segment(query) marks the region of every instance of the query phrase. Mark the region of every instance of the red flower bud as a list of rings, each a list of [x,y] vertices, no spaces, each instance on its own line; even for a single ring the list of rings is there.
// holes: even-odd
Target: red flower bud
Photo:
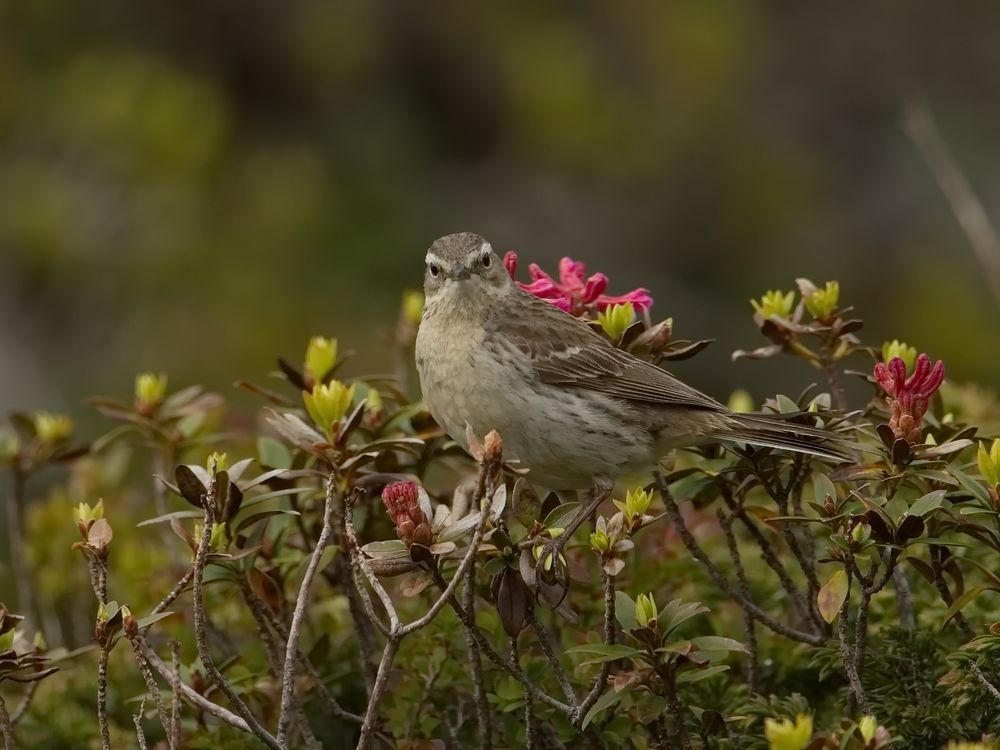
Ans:
[[[905,365],[901,357],[895,357],[886,364],[880,363],[876,364],[873,375],[880,386],[887,394],[892,413],[889,425],[897,439],[904,439],[911,443],[919,442],[921,434],[921,420],[928,407],[929,400],[942,384],[944,375],[944,364],[939,359],[932,367],[930,357],[925,353],[921,353],[916,360],[913,373],[907,378]]]

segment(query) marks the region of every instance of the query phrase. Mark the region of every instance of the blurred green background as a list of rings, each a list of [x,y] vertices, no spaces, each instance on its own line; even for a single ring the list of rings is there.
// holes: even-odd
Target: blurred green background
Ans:
[[[801,276],[842,281],[842,296],[868,320],[870,342],[897,335],[946,360],[952,378],[995,384],[1000,376],[998,309],[980,267],[924,162],[900,126],[902,101],[915,92],[925,97],[952,151],[993,216],[1000,219],[1000,6],[996,2],[855,4],[698,2],[471,3],[345,0],[162,2],[33,0],[0,5],[0,408],[65,409],[80,419],[82,397],[97,392],[128,396],[136,370],[166,370],[173,387],[196,381],[230,392],[232,380],[268,371],[278,353],[297,361],[310,334],[334,334],[360,355],[354,372],[391,369],[390,334],[402,288],[421,284],[423,250],[439,234],[469,229],[550,269],[566,253],[610,274],[613,292],[646,285],[656,296],[655,316],[674,316],[678,335],[720,342],[676,371],[719,398],[746,384],[758,399],[779,389],[796,390],[815,375],[778,363],[730,363],[730,350],[762,343],[750,319],[748,298]]]

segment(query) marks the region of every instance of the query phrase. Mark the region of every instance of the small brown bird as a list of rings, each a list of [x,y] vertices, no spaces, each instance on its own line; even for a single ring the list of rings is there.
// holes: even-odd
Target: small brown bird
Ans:
[[[459,233],[436,239],[426,254],[425,307],[416,342],[416,361],[425,401],[432,415],[455,441],[467,448],[466,425],[481,436],[494,429],[503,437],[505,456],[528,469],[531,481],[553,490],[571,490],[608,485],[614,478],[650,469],[673,448],[715,442],[765,446],[838,459],[845,457],[832,434],[770,415],[737,414],[658,367],[617,348],[582,321],[518,288],[487,241],[474,233]]]

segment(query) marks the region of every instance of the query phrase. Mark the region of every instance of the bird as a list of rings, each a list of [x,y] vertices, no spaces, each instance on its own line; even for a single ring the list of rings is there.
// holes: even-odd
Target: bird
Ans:
[[[674,449],[711,443],[760,446],[788,450],[842,461],[848,457],[830,432],[773,415],[736,413],[655,365],[618,348],[586,322],[517,287],[489,242],[474,232],[460,232],[436,239],[425,254],[424,306],[415,344],[415,359],[424,401],[431,415],[454,441],[469,451],[468,431],[480,436],[496,429],[503,441],[505,459],[524,469],[532,483],[559,493],[593,489],[595,498],[565,531],[571,532],[607,497],[615,480],[651,470]]]

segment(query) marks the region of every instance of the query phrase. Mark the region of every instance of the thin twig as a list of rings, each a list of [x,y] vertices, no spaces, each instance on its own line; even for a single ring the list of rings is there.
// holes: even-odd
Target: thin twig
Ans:
[[[676,683],[676,671],[663,669],[658,671],[662,676],[667,693],[667,701],[675,728],[674,734],[682,750],[692,750],[691,740],[685,722],[686,709],[677,690]]]
[[[984,688],[995,698],[1000,702],[1000,689],[991,683],[975,662],[970,662],[968,666],[970,670]]]
[[[190,583],[194,574],[194,568],[190,567],[176,583],[170,592],[151,610],[150,615],[155,615],[165,611],[180,595]]]
[[[950,607],[953,603],[953,598],[942,576],[942,569],[940,563],[938,563],[932,554],[932,563],[935,574],[934,584],[939,593],[940,597],[946,606]],[[956,624],[966,638],[971,640],[975,636],[975,632],[968,620],[962,612],[957,612],[954,618]]]
[[[13,732],[13,726],[5,703],[2,697],[0,697],[0,731],[4,744],[4,750],[15,750],[15,744]]]
[[[365,556],[361,553],[352,518],[352,496],[348,496],[345,509],[345,545],[354,565],[360,568],[384,605],[390,623],[386,643],[362,725],[358,746],[359,750],[367,748],[374,730],[379,706],[385,690],[389,673],[401,639],[430,623],[444,605],[455,599],[454,592],[471,566],[483,538],[488,520],[488,502],[486,493],[481,493],[476,499],[481,515],[472,538],[455,574],[439,596],[423,616],[407,624],[402,624],[391,598],[375,574]],[[480,469],[481,473],[489,471],[491,467],[485,464]]]
[[[717,513],[717,517],[727,542],[727,547],[735,568],[740,595],[746,599],[750,599],[749,585],[745,570],[732,526],[732,518],[719,509]],[[747,681],[752,692],[760,692],[758,658],[757,649],[755,619],[751,613],[745,608],[741,608],[744,618],[744,625],[747,636]]]
[[[803,618],[811,618],[811,612],[805,596],[793,582],[788,572],[771,543],[749,517],[745,510],[736,503],[729,492],[727,487],[723,484],[722,495],[724,500],[731,513],[739,520],[750,534],[761,553],[761,557],[768,566],[777,576],[782,587],[785,591],[793,605]]]
[[[195,557],[193,583],[193,601],[195,636],[197,651],[207,674],[213,683],[225,695],[249,728],[250,732],[259,738],[272,750],[284,750],[275,739],[258,721],[246,704],[219,670],[208,647],[207,638],[207,615],[204,602],[204,585],[203,576],[209,550],[214,522],[214,494],[215,472],[213,467],[211,480],[206,492],[202,497],[204,513],[204,526]]]
[[[657,475],[656,482],[665,504],[667,514],[677,530],[682,542],[694,558],[700,562],[717,586],[751,613],[759,621],[774,632],[804,643],[816,646],[822,645],[827,640],[824,635],[800,631],[773,618],[748,598],[742,596],[711,560],[695,539],[680,513],[677,505],[661,475]]]
[[[848,592],[845,597],[839,613],[838,632],[842,662],[854,697],[863,715],[871,715],[872,711],[861,683],[856,660],[856,652],[849,646],[848,623],[850,596],[850,589],[852,578],[852,569],[847,567]]]
[[[180,644],[176,639],[172,639],[169,644],[171,655],[171,668],[169,678],[171,686],[171,713],[170,728],[168,736],[170,750],[176,750],[180,743],[181,737],[180,710],[181,697],[180,652]]]
[[[271,611],[255,592],[244,577],[238,577],[237,583],[245,601],[258,626],[258,631],[269,652],[273,650],[276,657],[285,650],[281,643],[287,639],[287,632],[283,624]],[[315,667],[303,653],[298,651],[299,664],[314,683],[317,691],[331,714],[337,717],[360,724],[363,718],[345,710],[329,691]],[[280,676],[281,658],[275,658],[275,675]]]
[[[467,625],[463,621],[462,626],[471,665],[477,723],[477,734],[479,746],[479,750],[490,750],[492,743],[492,719],[490,711],[484,677],[481,653],[474,636]],[[466,573],[466,578],[462,595],[463,607],[468,611],[474,611],[475,587],[475,565],[471,565]]]
[[[529,691],[525,691],[525,742],[524,746],[527,750],[532,750],[535,746],[535,738],[537,729],[533,697]],[[520,671],[519,656],[519,652],[517,640],[517,636],[509,636],[509,662],[512,668]]]
[[[534,630],[539,644],[552,670],[568,704],[575,706],[577,702],[576,696],[568,675],[559,660],[555,652],[544,626],[538,619],[533,607],[528,614],[528,621]]]
[[[615,644],[617,631],[616,626],[614,577],[603,571],[604,607],[603,636],[605,644],[611,645]],[[592,687],[578,707],[576,711],[575,721],[580,723],[606,689],[611,670],[611,661],[605,661],[602,665]]]
[[[331,535],[331,517],[335,491],[335,476],[331,473],[327,480],[322,528],[305,573],[297,597],[285,650],[284,668],[282,678],[283,685],[279,715],[277,740],[280,745],[286,744],[288,731],[291,724],[292,714],[291,708],[294,701],[295,691],[295,671],[298,661],[298,644],[307,606],[310,598],[312,582],[318,569],[321,557],[325,550]]]
[[[253,733],[250,727],[244,719],[222,706],[206,698],[186,684],[178,680],[176,684],[180,695],[188,702],[225,723],[248,734]],[[172,680],[172,669],[162,661],[152,648],[144,644],[144,654],[152,667],[165,679]]]
[[[19,722],[26,714],[31,704],[39,686],[41,680],[36,680],[27,684],[25,692],[11,716],[11,720],[12,726],[16,727]]]
[[[854,663],[860,680],[863,675],[867,637],[868,616],[871,598],[883,589],[892,575],[898,555],[896,551],[888,552],[881,558],[883,562],[882,573],[877,579],[873,570],[870,574],[872,581],[869,585],[865,583],[857,566],[853,562],[854,571],[862,581],[861,594],[855,625],[855,636]]]
[[[413,632],[428,625],[454,595],[458,586],[464,579],[467,571],[471,569],[473,563],[484,536],[489,517],[489,507],[492,494],[488,492],[477,498],[480,514],[480,518],[468,548],[450,582],[425,614],[416,620],[400,628],[399,632],[401,637]]]
[[[796,560],[807,581],[807,593],[794,600],[801,613],[810,619],[820,632],[825,632],[826,624],[818,610],[817,600],[819,585],[814,563],[807,558],[790,523],[781,523],[780,532]],[[780,515],[785,516],[789,515],[789,498],[794,488],[801,486],[809,469],[808,464],[800,456],[796,456],[793,461],[787,486],[782,487],[780,477],[775,476],[774,486],[761,471],[757,476],[765,490],[778,507]],[[750,522],[743,508],[739,506],[737,515],[745,525]],[[770,553],[775,562],[780,563],[772,546]],[[760,534],[754,534],[758,546],[762,545]],[[782,579],[782,585],[788,590],[788,584]],[[768,563],[774,570],[774,562]],[[724,497],[728,494],[724,486]]]
[[[931,171],[967,238],[981,266],[995,298],[1000,302],[1000,239],[987,214],[971,185],[946,145],[927,106],[922,101],[912,100],[904,103],[903,128],[920,152]]]
[[[421,716],[431,696],[438,678],[441,672],[441,664],[431,664],[424,680],[424,685],[417,703],[411,712],[404,737],[407,742],[412,741],[415,732]]]
[[[359,568],[382,603],[389,621],[388,628],[381,624],[381,620],[375,614],[367,594],[367,589],[363,586],[358,587],[361,594],[370,618],[383,629],[384,633],[389,637],[398,632],[401,626],[398,614],[390,596],[373,571],[366,557],[360,550],[352,518],[353,502],[353,495],[349,494],[345,497],[345,544],[355,569]]]
[[[140,750],[148,750],[147,741],[141,724],[145,708],[145,697],[142,699],[137,713],[132,716],[136,732],[138,745]]]
[[[97,706],[99,728],[102,744],[102,750],[110,750],[110,734],[107,713],[108,660],[109,654],[108,647],[104,646],[100,649],[98,669]]]
[[[399,646],[398,635],[394,633],[390,635],[385,645],[377,673],[372,697],[368,705],[361,728],[360,736],[357,746],[358,750],[368,750],[377,719],[379,706],[384,695],[392,665]]]
[[[538,700],[571,717],[573,713],[573,707],[549,695],[533,684],[531,680],[519,667],[513,666],[493,648],[475,622],[474,613],[467,612],[453,596],[449,603],[459,618],[467,627],[469,632],[475,640],[480,650],[490,661],[515,679]]]
[[[250,610],[254,617],[259,636],[265,647],[269,666],[276,679],[281,680],[283,667],[284,646],[279,643],[270,623],[270,618],[262,601],[255,597],[249,584],[244,577],[238,576],[238,585]],[[293,695],[293,702],[291,708],[297,727],[301,733],[305,745],[312,749],[321,747],[314,735],[299,701]]]
[[[148,692],[152,697],[156,706],[158,717],[166,733],[170,735],[170,716],[166,706],[142,648],[145,638],[137,632],[133,635],[126,635],[130,643],[138,667],[147,687]]]
[[[916,625],[915,614],[910,585],[903,567],[896,567],[893,573],[893,579],[897,597],[897,605],[901,624],[904,629],[912,631]]]

